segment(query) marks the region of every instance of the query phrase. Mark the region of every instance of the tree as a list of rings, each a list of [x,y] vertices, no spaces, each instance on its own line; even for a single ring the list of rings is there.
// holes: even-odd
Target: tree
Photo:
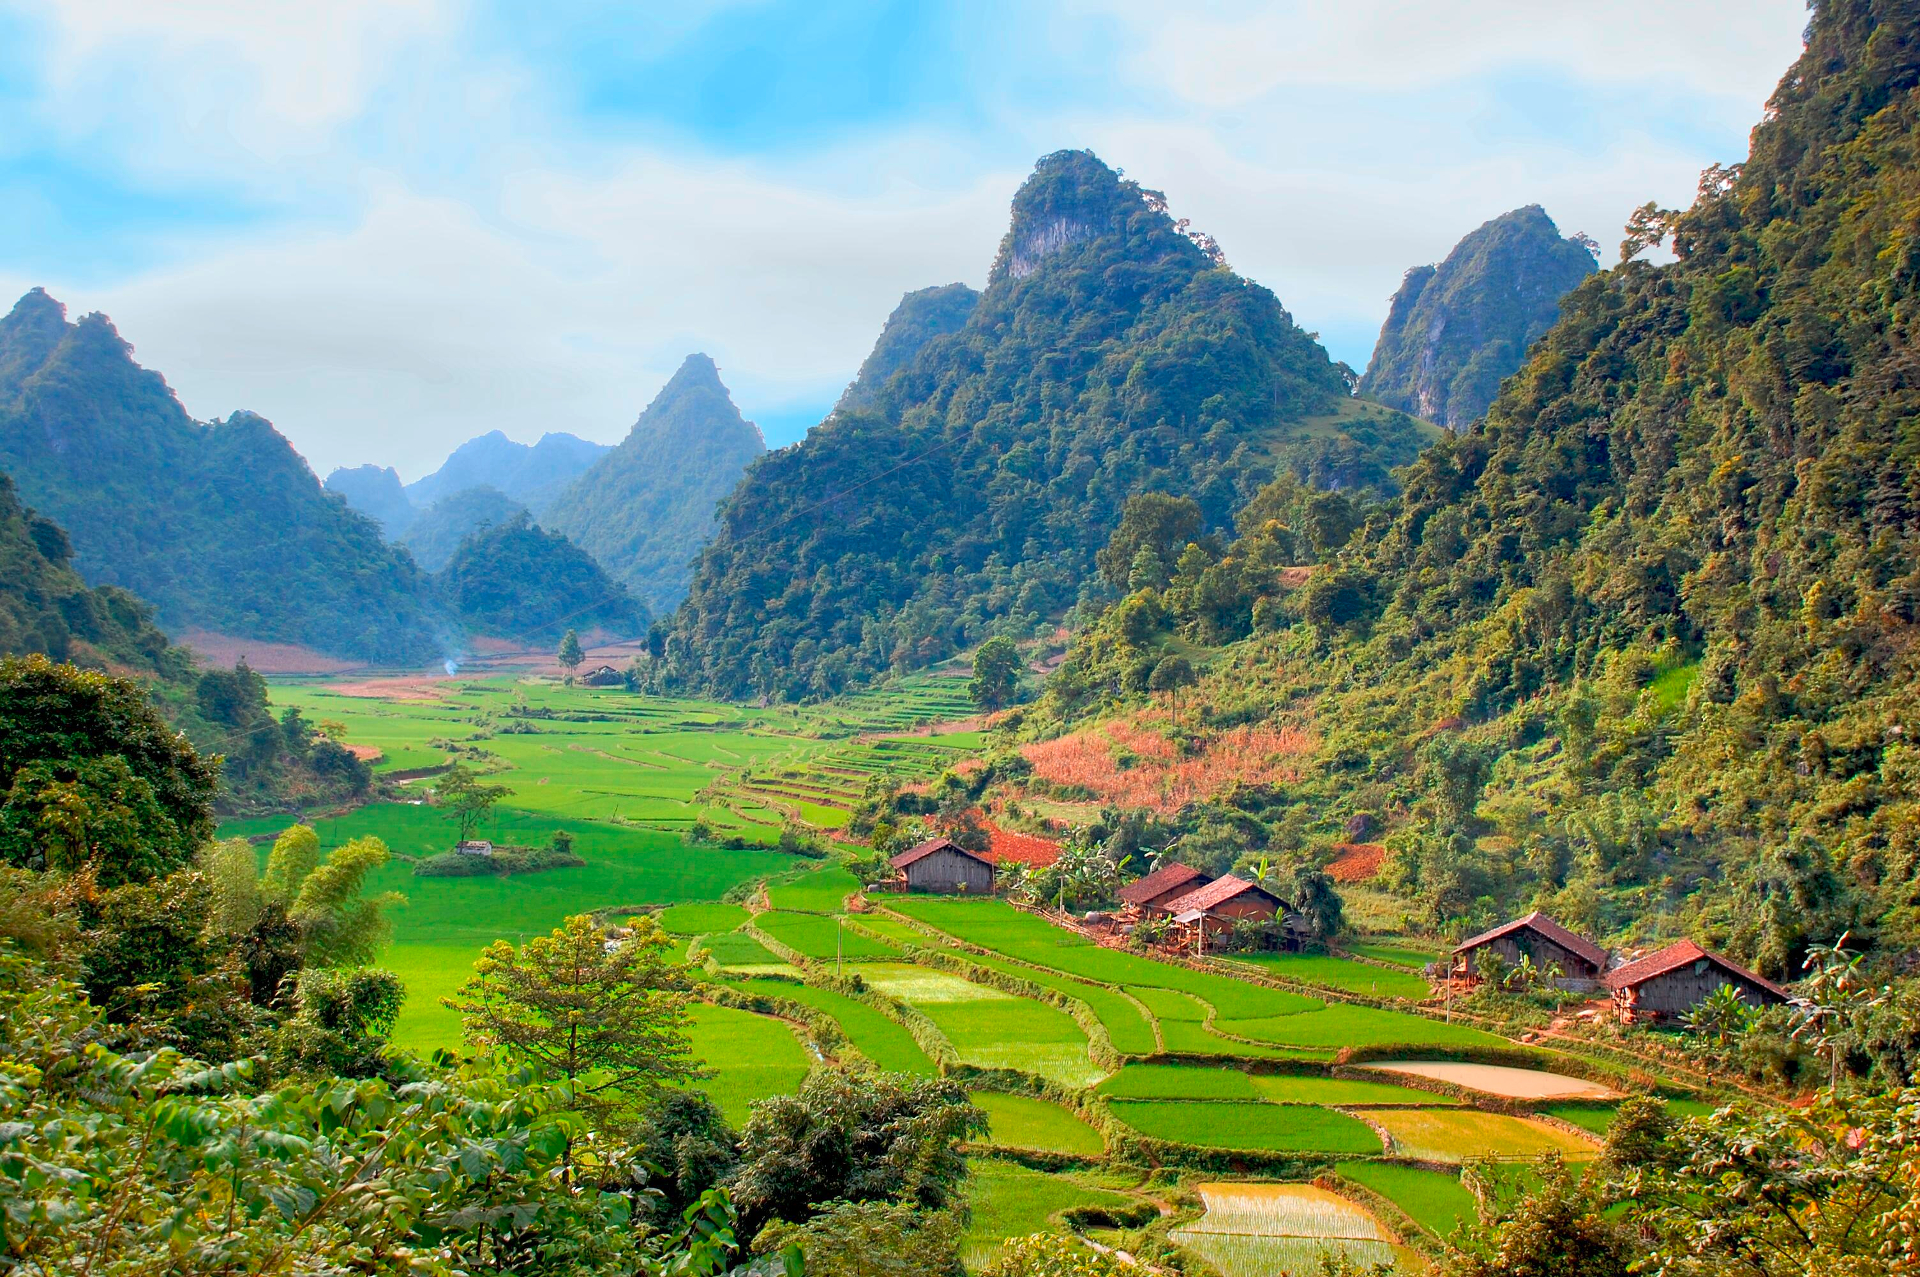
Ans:
[[[635,921],[631,938],[610,946],[602,929],[587,915],[575,915],[547,936],[533,939],[517,950],[504,940],[493,943],[475,963],[475,973],[445,1005],[463,1014],[466,1039],[477,1045],[501,1048],[516,1059],[534,1062],[575,1087],[581,1109],[601,1125],[630,1122],[639,1110],[666,1088],[701,1075],[685,1033],[689,1023],[685,972],[671,960],[671,944],[650,917]]]
[[[975,704],[985,710],[991,711],[1003,708],[1014,700],[1023,663],[1017,645],[1007,637],[998,636],[989,639],[976,650],[973,665],[973,678],[969,686],[969,692]]]
[[[481,821],[497,803],[512,792],[507,786],[482,782],[473,770],[455,762],[439,779],[435,787],[435,801],[457,825],[459,842],[471,840]]]
[[[1191,665],[1184,656],[1175,653],[1162,658],[1153,668],[1148,680],[1148,691],[1168,693],[1176,722],[1179,714],[1179,694],[1182,689],[1192,686],[1197,682],[1197,677]]]
[[[1194,499],[1149,492],[1130,497],[1123,509],[1121,519],[1104,548],[1096,556],[1096,563],[1104,579],[1116,589],[1127,590],[1140,551],[1151,550],[1162,570],[1177,560],[1183,548],[1200,536],[1203,525],[1203,511]]]
[[[577,633],[572,629],[568,629],[563,637],[557,652],[557,660],[570,674],[584,661],[584,654]]]
[[[1142,1269],[1111,1252],[1095,1251],[1083,1238],[1057,1233],[1038,1233],[1006,1240],[997,1259],[984,1272],[983,1277],[1135,1277]]]
[[[403,901],[397,892],[368,897],[362,895],[369,874],[389,860],[390,854],[383,840],[364,836],[331,851],[326,860],[307,875],[287,913],[299,930],[304,964],[323,967],[364,964],[376,956],[388,941],[391,927],[384,910]]]
[[[321,1075],[360,1078],[382,1076],[387,1066],[384,1051],[406,996],[405,986],[394,972],[364,968],[337,970],[313,968],[301,972],[293,993],[294,1013],[275,1035],[272,1056],[279,1068]]]
[[[679,1217],[712,1185],[720,1182],[738,1161],[738,1134],[727,1122],[721,1111],[704,1092],[690,1089],[668,1090],[649,1106],[632,1139],[631,1152],[636,1160],[649,1168],[647,1186],[654,1194],[650,1208],[644,1201],[640,1205],[659,1225]]]
[[[876,1201],[850,1202],[833,1202],[802,1225],[777,1221],[766,1226],[754,1241],[754,1250],[764,1253],[792,1247],[803,1257],[805,1277],[947,1277],[960,1270],[958,1251],[962,1230],[961,1219],[952,1211],[921,1211],[910,1205]]]
[[[797,1094],[774,1097],[756,1105],[741,1138],[741,1163],[732,1180],[732,1195],[750,1232],[773,1219],[802,1224],[825,1202],[895,1201],[934,1211],[956,1203],[966,1176],[966,1163],[958,1144],[987,1130],[985,1114],[970,1103],[964,1085],[949,1079],[923,1079],[891,1074],[854,1074],[824,1068],[813,1071]]]
[[[1602,1215],[1606,1205],[1588,1185],[1580,1184],[1555,1154],[1544,1154],[1536,1165],[1539,1183],[1520,1191],[1503,1189],[1484,1166],[1469,1166],[1467,1176],[1483,1203],[1481,1222],[1460,1227],[1450,1239],[1449,1252],[1440,1268],[1446,1277],[1628,1277],[1636,1250],[1626,1229]]]
[[[0,783],[8,787],[0,803],[0,861],[29,868],[93,866],[101,884],[144,881],[186,865],[214,830],[212,805],[219,785],[219,759],[205,759],[155,711],[143,690],[133,682],[30,656],[0,659]]]

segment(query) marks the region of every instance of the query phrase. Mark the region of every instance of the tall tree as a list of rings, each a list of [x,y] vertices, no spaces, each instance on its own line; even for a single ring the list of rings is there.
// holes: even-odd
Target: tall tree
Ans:
[[[564,635],[557,652],[557,661],[571,673],[585,658],[577,633],[571,628]]]
[[[1011,703],[1016,695],[1022,663],[1019,650],[1013,640],[1003,636],[997,636],[984,642],[974,655],[973,678],[969,686],[969,692],[975,704],[986,710],[997,710]]]
[[[437,780],[434,793],[436,803],[456,823],[459,841],[470,841],[484,817],[504,798],[512,792],[508,787],[481,781],[472,769],[456,763]]]

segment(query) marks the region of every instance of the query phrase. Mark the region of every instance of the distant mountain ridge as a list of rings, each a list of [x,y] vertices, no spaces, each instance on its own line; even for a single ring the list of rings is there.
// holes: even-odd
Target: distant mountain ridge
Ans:
[[[541,513],[543,524],[566,535],[655,610],[667,610],[684,598],[694,558],[713,532],[716,508],[767,448],[759,429],[740,415],[709,356],[692,353],[635,422],[625,441],[597,461]]]
[[[525,506],[491,486],[479,486],[454,492],[418,513],[400,541],[424,571],[436,574],[446,567],[464,540],[486,526],[504,524],[528,512]]]
[[[327,494],[300,456],[266,419],[245,411],[206,425],[188,416],[159,374],[142,368],[106,317],[93,313],[69,325],[63,305],[34,288],[0,322],[0,467],[12,475],[22,499],[65,527],[74,548],[73,565],[91,583],[123,586],[151,602],[165,626],[202,628],[368,660],[415,661],[437,653],[444,620],[411,559],[383,543],[377,525]]]
[[[497,429],[460,445],[435,472],[405,486],[406,495],[416,510],[423,510],[445,497],[475,487],[491,487],[533,510],[542,508],[612,448],[562,432],[548,432],[532,445],[517,443]]]
[[[1380,402],[1457,432],[1483,417],[1505,378],[1519,369],[1529,348],[1558,320],[1560,299],[1596,271],[1596,261],[1581,241],[1563,237],[1540,205],[1529,205],[1492,219],[1464,237],[1441,263],[1411,268],[1393,299],[1359,391]]]
[[[353,509],[379,523],[387,540],[392,541],[403,536],[418,514],[410,501],[397,473],[393,468],[367,464],[350,468],[337,468],[328,475],[323,485],[327,491],[338,494]]]

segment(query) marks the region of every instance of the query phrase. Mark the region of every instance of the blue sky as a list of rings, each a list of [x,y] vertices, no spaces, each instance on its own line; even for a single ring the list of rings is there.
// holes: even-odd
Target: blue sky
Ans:
[[[1037,155],[1088,145],[1219,239],[1236,269],[1268,285],[1337,357],[1361,367],[1401,272],[1437,257],[1481,221],[1528,202],[1611,246],[1634,205],[1687,202],[1699,168],[1743,155],[1747,130],[1798,45],[1806,14],[1798,0],[1672,2],[1545,7],[1532,0],[1353,0],[1259,4],[1112,0],[972,4],[745,0],[667,5],[494,5],[443,0],[340,0],[324,5],[131,0],[0,3],[0,288],[46,287],[76,312],[102,309],[201,419],[248,407],[274,420],[318,469],[375,460],[418,478],[462,440],[494,428],[526,441],[556,429],[614,442],[690,349],[712,353],[742,408],[777,445],[800,437],[838,395],[902,291],[957,279],[981,285],[1015,188]]]

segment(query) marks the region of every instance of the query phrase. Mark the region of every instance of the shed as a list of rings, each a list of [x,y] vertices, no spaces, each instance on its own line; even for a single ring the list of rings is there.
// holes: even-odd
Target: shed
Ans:
[[[625,676],[610,665],[602,664],[589,671],[578,680],[589,686],[599,687],[621,685],[625,684]]]
[[[1480,956],[1487,953],[1497,953],[1510,966],[1518,965],[1524,957],[1529,957],[1537,968],[1557,964],[1563,973],[1563,981],[1567,986],[1590,985],[1606,970],[1608,952],[1593,942],[1575,934],[1544,913],[1537,911],[1465,940],[1453,950],[1455,971],[1475,972]]]
[[[1176,915],[1197,910],[1215,920],[1268,919],[1275,918],[1289,908],[1287,902],[1254,883],[1230,874],[1217,879],[1177,897],[1165,907]]]
[[[1145,913],[1167,913],[1169,903],[1211,882],[1212,876],[1185,864],[1169,863],[1118,890],[1117,896],[1123,905],[1133,905]]]
[[[1677,1018],[1686,1015],[1722,985],[1732,985],[1746,1001],[1756,1006],[1785,1003],[1791,996],[1781,987],[1717,954],[1707,951],[1691,940],[1683,940],[1606,973],[1601,984],[1610,991],[1614,1005],[1622,1020],[1629,1023]]]
[[[457,843],[455,849],[458,854],[474,856],[493,856],[494,849],[491,841],[481,840],[470,840]]]
[[[943,893],[991,894],[994,882],[994,864],[985,857],[961,847],[946,838],[934,838],[923,842],[891,858],[890,864],[902,873],[908,890]]]

